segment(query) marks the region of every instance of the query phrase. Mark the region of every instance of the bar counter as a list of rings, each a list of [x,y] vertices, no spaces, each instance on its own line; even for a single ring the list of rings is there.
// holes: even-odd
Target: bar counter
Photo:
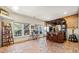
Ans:
[[[47,34],[46,39],[52,41],[60,43],[63,43],[65,41],[64,38],[65,40],[64,33],[62,32],[47,32]]]

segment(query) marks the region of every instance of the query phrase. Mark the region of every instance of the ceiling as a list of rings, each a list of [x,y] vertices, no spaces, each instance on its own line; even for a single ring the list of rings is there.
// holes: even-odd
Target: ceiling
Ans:
[[[77,13],[78,11],[78,6],[17,6],[19,7],[15,6],[18,8],[12,9],[13,7],[11,6],[7,7],[13,10],[13,11],[17,13],[29,16],[38,18],[42,20],[47,21],[53,20],[59,18],[66,16],[72,15]],[[17,10],[16,11],[16,9],[17,9]]]

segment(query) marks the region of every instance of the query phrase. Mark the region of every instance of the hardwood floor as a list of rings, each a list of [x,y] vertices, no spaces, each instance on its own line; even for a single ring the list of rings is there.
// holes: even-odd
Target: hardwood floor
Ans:
[[[74,42],[76,43],[68,41],[67,41],[64,43],[57,43],[53,42],[52,44],[52,42],[48,42],[48,50],[49,52],[62,53],[78,53],[79,51],[79,43]]]
[[[47,38],[41,38],[37,40],[32,40],[20,43],[8,46],[9,47],[1,47],[0,49],[0,53],[78,53],[79,51],[79,43],[75,43],[73,42],[67,41],[64,43],[60,43],[52,42],[45,39]]]

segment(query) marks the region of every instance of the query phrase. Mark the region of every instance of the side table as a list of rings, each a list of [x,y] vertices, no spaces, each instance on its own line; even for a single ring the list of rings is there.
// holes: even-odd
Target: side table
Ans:
[[[71,34],[70,36],[69,34],[69,40],[73,42],[78,42],[78,40],[75,34]]]

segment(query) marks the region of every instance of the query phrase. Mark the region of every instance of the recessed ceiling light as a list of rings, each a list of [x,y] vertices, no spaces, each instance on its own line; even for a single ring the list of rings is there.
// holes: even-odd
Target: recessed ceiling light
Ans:
[[[12,6],[12,10],[16,11],[20,8],[19,7],[15,6]]]
[[[67,14],[67,12],[64,12],[64,14]]]

